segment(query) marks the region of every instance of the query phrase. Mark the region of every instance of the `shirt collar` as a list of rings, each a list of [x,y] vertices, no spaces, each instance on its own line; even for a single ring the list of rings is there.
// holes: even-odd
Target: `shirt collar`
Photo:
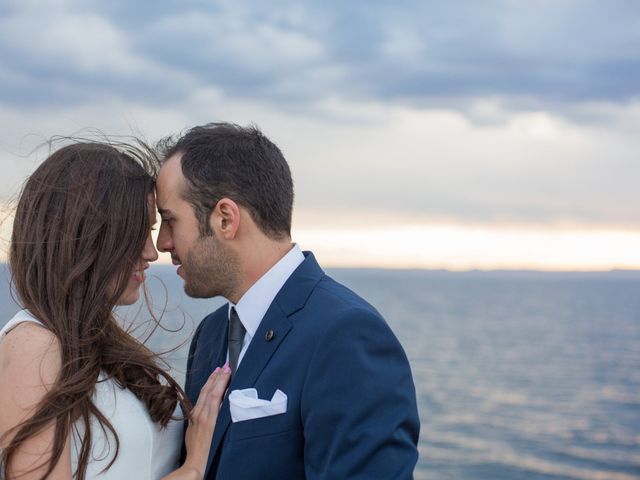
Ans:
[[[253,284],[235,305],[229,302],[229,314],[232,307],[234,306],[249,338],[252,338],[257,330],[263,317],[279,291],[287,280],[296,269],[304,260],[304,256],[300,248],[297,244],[293,245],[289,252],[272,267],[257,281]]]

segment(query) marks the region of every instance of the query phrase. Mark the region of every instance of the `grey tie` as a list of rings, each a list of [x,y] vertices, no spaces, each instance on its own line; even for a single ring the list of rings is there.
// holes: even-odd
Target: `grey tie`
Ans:
[[[236,372],[239,356],[242,349],[243,341],[246,331],[234,307],[232,306],[229,321],[228,345],[230,366],[233,374]]]

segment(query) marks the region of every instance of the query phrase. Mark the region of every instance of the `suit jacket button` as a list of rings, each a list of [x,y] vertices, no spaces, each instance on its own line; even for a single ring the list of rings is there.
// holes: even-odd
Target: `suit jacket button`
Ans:
[[[274,334],[273,330],[270,330],[266,332],[265,336],[265,340],[267,341],[271,341],[273,339],[274,335]]]

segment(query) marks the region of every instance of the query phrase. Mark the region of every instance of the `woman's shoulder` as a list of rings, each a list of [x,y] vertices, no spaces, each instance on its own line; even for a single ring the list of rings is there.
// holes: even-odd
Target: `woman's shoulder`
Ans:
[[[10,363],[23,362],[26,364],[33,364],[35,360],[53,360],[56,356],[59,360],[60,352],[60,344],[56,336],[48,329],[44,327],[41,323],[33,321],[23,321],[16,324],[9,330],[5,331],[0,343],[0,354],[5,354],[9,357],[4,362],[0,362],[0,368],[5,367],[10,367],[8,360],[13,360]]]
[[[59,342],[53,333],[40,324],[33,321],[13,322],[10,329],[5,329],[0,344],[0,433],[5,446],[11,441],[19,426],[35,413],[37,409],[58,378],[61,366],[61,350]],[[20,469],[33,466],[39,456],[47,454],[52,445],[55,432],[52,424],[34,433],[19,449],[14,459],[14,467]],[[71,460],[68,450],[70,444],[66,441],[61,459],[52,475],[56,478],[62,478],[61,474],[69,473],[63,478],[71,478]],[[44,471],[40,469],[33,474],[43,475]]]
[[[61,367],[61,350],[59,341],[52,332],[35,322],[26,321],[18,324],[5,334],[0,343],[0,403],[2,407],[2,417],[23,417],[21,413],[32,410],[56,381]]]

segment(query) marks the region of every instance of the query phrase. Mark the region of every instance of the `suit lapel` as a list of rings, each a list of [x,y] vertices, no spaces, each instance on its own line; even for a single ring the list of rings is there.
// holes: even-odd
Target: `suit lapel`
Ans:
[[[228,388],[227,392],[237,389],[250,388],[254,385],[271,358],[282,343],[293,326],[288,317],[303,307],[315,286],[324,274],[310,252],[305,252],[305,260],[290,277],[276,296],[262,320]],[[205,473],[206,478],[231,422],[228,393],[224,400],[217,420]],[[221,347],[224,363],[227,349],[226,344]],[[224,338],[226,343],[227,334],[219,336]],[[267,336],[267,332],[273,333]]]
[[[253,386],[262,371],[272,356],[285,338],[292,326],[291,322],[287,318],[280,310],[277,305],[272,304],[262,320],[258,329],[239,367],[231,382],[230,389],[247,388]],[[267,340],[267,332],[273,332],[269,336]]]
[[[202,368],[204,377],[200,387],[201,388],[204,384],[213,370],[219,366],[223,366],[226,360],[227,343],[228,333],[228,318],[223,317],[218,319],[214,319],[212,332],[202,332],[207,336],[199,341],[204,343],[200,350],[207,356],[203,360]]]
[[[226,349],[228,330],[227,326],[228,322],[220,313],[216,312],[203,320],[204,325],[202,331],[198,333],[197,348],[195,352],[189,352],[195,355],[188,363],[189,373],[186,380],[185,386],[185,390],[194,406],[197,400],[200,390],[216,366],[222,366],[225,361]]]
[[[259,376],[292,327],[291,323],[276,304],[272,304],[265,315],[240,364],[229,385],[227,392],[239,389],[249,388],[255,384]],[[208,460],[206,472],[208,472],[218,449],[231,422],[228,393],[224,400],[217,420]],[[270,340],[265,339],[268,331],[274,332]]]

